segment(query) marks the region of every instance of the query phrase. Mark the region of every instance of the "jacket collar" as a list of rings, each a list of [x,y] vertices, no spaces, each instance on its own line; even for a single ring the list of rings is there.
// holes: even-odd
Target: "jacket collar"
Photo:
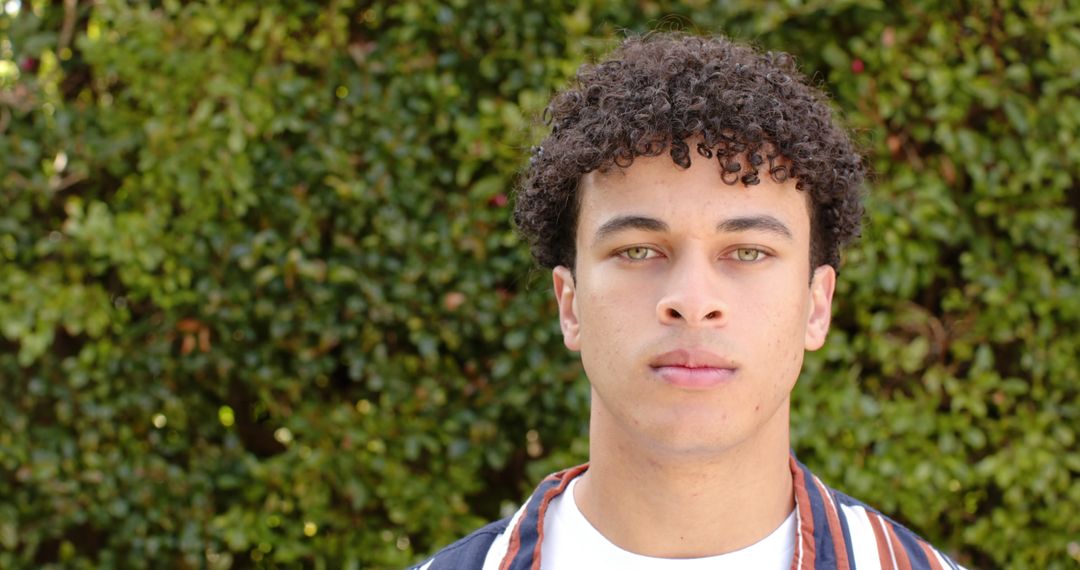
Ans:
[[[838,506],[832,492],[792,454],[789,458],[796,509],[796,541],[791,570],[806,570],[814,568],[834,568],[846,570],[850,567],[851,554],[848,531],[837,510]],[[552,501],[566,490],[571,480],[585,472],[589,464],[584,464],[549,475],[538,486],[509,530],[510,534],[508,549],[498,570],[540,570],[540,554],[544,533],[543,524],[547,509]]]

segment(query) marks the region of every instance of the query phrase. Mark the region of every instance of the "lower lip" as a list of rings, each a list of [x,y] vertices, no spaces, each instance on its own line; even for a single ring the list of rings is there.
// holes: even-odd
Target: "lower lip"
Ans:
[[[709,389],[723,384],[731,380],[735,374],[735,369],[727,368],[713,368],[709,367],[693,368],[678,366],[661,366],[653,369],[666,383],[680,388],[693,389]]]

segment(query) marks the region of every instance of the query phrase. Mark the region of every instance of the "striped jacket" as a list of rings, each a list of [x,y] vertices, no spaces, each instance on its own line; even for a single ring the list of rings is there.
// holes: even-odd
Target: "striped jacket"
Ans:
[[[791,570],[857,570],[878,569],[905,570],[959,570],[959,566],[906,528],[857,500],[829,488],[793,456],[790,460],[796,504],[796,543]],[[571,480],[585,471],[587,464],[553,474],[544,479],[528,501],[513,516],[490,524],[439,551],[430,559],[416,566],[412,570],[539,570],[544,516],[551,501],[565,490]]]

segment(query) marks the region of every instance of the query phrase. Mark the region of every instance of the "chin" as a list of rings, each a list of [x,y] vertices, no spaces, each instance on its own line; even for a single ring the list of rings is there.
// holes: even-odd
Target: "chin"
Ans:
[[[701,421],[687,421],[689,418],[684,417],[675,422],[661,422],[645,439],[653,442],[656,450],[681,455],[715,454],[728,450],[747,438],[746,429],[741,429],[733,425],[723,425],[714,418]]]
[[[699,436],[695,438],[657,440],[653,448],[654,454],[666,456],[672,458],[680,458],[688,460],[704,459],[719,456],[727,453],[738,446],[729,438],[720,437],[713,439],[705,439]]]
[[[789,447],[787,426],[779,423],[786,421],[786,414],[769,413],[749,414],[714,408],[689,411],[684,409],[673,411],[663,417],[653,417],[644,439],[653,442],[656,450],[678,455],[714,455],[742,448],[750,450],[768,447],[775,443],[785,450]]]

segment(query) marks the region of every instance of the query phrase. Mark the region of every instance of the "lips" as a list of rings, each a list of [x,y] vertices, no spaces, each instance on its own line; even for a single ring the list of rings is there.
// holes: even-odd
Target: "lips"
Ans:
[[[680,349],[661,354],[650,362],[650,367],[664,382],[676,387],[697,390],[713,388],[725,384],[734,378],[737,368],[734,362],[708,351],[692,349]]]

